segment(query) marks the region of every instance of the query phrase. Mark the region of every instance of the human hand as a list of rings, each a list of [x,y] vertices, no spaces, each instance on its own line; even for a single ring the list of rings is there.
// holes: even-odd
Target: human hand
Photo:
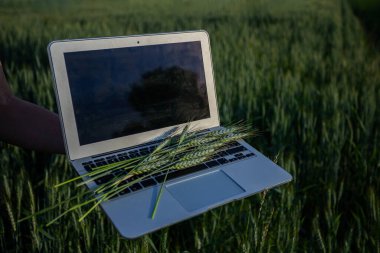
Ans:
[[[58,153],[63,154],[65,151],[61,128],[58,115],[42,107],[37,105],[13,96],[7,81],[0,61],[0,141],[6,142],[18,146],[43,152]]]
[[[4,105],[8,104],[11,97],[12,97],[12,93],[10,89],[4,74],[1,62],[0,60],[0,105]]]

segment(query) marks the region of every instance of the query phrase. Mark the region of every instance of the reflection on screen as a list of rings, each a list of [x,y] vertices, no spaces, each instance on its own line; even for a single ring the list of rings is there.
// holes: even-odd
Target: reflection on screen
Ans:
[[[88,51],[74,52],[64,54],[78,132],[80,145],[88,144],[165,127],[210,117],[200,41],[168,44]]]

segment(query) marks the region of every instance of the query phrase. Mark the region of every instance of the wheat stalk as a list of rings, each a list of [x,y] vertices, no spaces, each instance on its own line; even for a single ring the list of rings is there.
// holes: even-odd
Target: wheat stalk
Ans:
[[[47,224],[50,225],[68,213],[72,211],[85,206],[92,205],[79,219],[80,222],[86,217],[98,206],[103,202],[110,199],[134,184],[161,172],[165,172],[165,177],[158,194],[152,215],[152,218],[154,218],[162,193],[163,187],[166,181],[169,171],[176,170],[181,170],[198,165],[210,158],[232,142],[254,134],[246,125],[240,123],[221,129],[201,134],[197,131],[190,132],[189,125],[186,125],[179,136],[170,136],[161,143],[148,155],[117,162],[110,165],[106,165],[99,167],[88,173],[68,180],[59,184],[55,185],[56,188],[76,181],[80,179],[84,180],[76,185],[79,186],[96,180],[111,173],[116,175],[113,179],[99,186],[93,190],[89,190],[84,193],[62,202],[63,203],[69,202],[76,198],[90,197],[85,201],[77,204],[62,213]],[[53,209],[60,205],[56,205],[24,218],[18,221],[25,220]]]

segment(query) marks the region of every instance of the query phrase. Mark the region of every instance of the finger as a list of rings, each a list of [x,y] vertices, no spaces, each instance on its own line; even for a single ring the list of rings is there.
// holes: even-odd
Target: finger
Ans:
[[[5,76],[2,65],[1,60],[0,62],[0,89],[4,84],[5,86],[6,81]]]
[[[9,87],[3,71],[3,69],[1,61],[0,62],[0,104],[4,104],[7,103],[7,100],[8,102],[11,95],[11,91]]]

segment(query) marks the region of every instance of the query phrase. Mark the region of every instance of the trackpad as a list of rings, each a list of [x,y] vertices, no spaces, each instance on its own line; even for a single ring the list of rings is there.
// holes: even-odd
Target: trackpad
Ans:
[[[223,200],[233,196],[244,192],[244,190],[234,181],[223,172],[221,171],[216,171],[211,173],[197,177],[182,181],[167,185],[166,188],[179,203],[188,211],[192,211],[223,201]]]

